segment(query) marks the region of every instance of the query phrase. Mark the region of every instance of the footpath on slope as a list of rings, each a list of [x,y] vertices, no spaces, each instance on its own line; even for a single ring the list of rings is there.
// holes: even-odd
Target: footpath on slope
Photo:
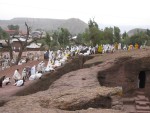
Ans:
[[[21,75],[23,68],[27,67],[31,67],[35,65],[36,65],[42,61],[44,61],[46,66],[47,62],[46,60],[41,60],[37,61],[28,61],[28,62],[21,65],[16,65],[9,68],[7,68],[3,70],[0,71],[0,77],[4,76],[9,77],[11,78],[11,84],[9,84],[5,86],[4,85],[1,89],[0,87],[0,97],[6,96],[10,96],[14,94],[19,90],[25,87],[30,85],[30,84],[35,81],[32,81],[26,80],[25,84],[23,84],[25,85],[21,87],[17,87],[13,85],[14,83],[14,79],[13,81],[12,77],[14,73],[15,70],[18,69],[19,69],[19,72]]]

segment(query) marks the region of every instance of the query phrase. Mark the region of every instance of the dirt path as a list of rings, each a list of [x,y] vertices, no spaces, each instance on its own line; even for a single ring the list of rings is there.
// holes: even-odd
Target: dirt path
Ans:
[[[20,65],[13,66],[4,70],[0,71],[0,77],[5,75],[6,77],[10,77],[11,79],[11,84],[10,84],[6,86],[2,86],[4,87],[0,88],[0,97],[6,96],[10,96],[13,95],[18,91],[28,86],[34,82],[34,81],[25,80],[27,81],[25,82],[24,86],[20,87],[17,87],[12,84],[14,84],[14,80],[12,78],[13,75],[15,70],[18,69],[19,69],[19,71],[20,75],[24,67],[28,66],[31,67],[38,64],[38,63],[42,61],[42,60],[39,61],[30,61],[27,63]],[[47,61],[44,61],[46,66],[47,62]]]

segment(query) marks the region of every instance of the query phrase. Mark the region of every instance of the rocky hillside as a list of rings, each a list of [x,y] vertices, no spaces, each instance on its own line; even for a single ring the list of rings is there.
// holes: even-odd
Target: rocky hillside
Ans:
[[[128,36],[133,36],[133,35],[138,33],[139,32],[146,32],[146,29],[136,28],[134,29],[133,29],[127,32]]]
[[[67,28],[71,33],[72,34],[76,34],[84,32],[84,30],[88,27],[86,23],[79,19],[73,18],[65,20],[66,19],[49,19],[33,18],[13,18],[15,19],[7,20],[0,20],[0,26],[5,29],[7,29],[7,26],[12,24],[15,25],[19,25],[21,30],[25,31],[26,30],[25,27],[24,23],[27,22],[29,26],[31,26],[33,30],[38,29],[43,29],[47,31],[57,30],[59,28],[64,27],[62,28]]]

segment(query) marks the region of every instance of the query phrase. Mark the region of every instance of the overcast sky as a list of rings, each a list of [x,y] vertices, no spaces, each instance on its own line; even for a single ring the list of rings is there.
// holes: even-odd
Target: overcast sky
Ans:
[[[74,18],[78,18],[82,20],[87,23],[90,18],[95,18],[95,21],[100,24],[122,25],[150,25],[150,0],[0,0],[0,19],[11,19],[17,17],[23,17],[40,18],[44,18],[63,19]]]

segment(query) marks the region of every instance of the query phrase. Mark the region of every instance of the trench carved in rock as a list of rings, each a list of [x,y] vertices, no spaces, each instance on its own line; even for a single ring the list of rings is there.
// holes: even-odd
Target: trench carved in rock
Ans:
[[[85,61],[93,58],[93,56],[89,56],[83,57],[85,56],[78,56],[80,57],[75,57],[71,59],[73,60],[69,62],[64,65],[64,66],[57,68],[57,71],[56,71],[52,73],[48,73],[43,76],[42,79],[35,81],[33,81],[33,82],[30,86],[25,88],[26,89],[21,90],[14,95],[17,96],[23,96],[35,93],[39,91],[44,91],[48,89],[52,83],[58,79],[65,74],[71,71],[75,71],[75,70],[83,68],[83,65]]]

